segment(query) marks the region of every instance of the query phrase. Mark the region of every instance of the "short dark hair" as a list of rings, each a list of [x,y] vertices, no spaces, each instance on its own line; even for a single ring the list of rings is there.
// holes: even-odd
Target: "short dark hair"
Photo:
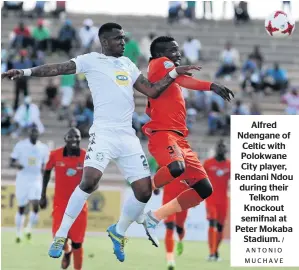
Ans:
[[[175,41],[176,40],[172,37],[168,36],[160,36],[153,40],[152,44],[151,42],[150,50],[151,56],[150,60],[153,59],[157,58],[157,55],[160,51],[161,53],[161,47],[158,45],[162,45],[160,44],[163,43]]]
[[[116,23],[107,23],[103,24],[99,29],[98,34],[99,39],[104,33],[110,32],[115,28],[121,30],[122,30],[122,26]]]

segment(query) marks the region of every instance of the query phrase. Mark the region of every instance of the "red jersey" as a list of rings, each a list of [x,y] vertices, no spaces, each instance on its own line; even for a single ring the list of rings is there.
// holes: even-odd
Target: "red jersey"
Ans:
[[[83,171],[83,166],[86,152],[84,149],[80,149],[80,152],[75,156],[66,156],[66,149],[67,148],[63,147],[58,149],[51,151],[48,163],[47,162],[45,170],[50,170],[55,168],[55,185],[54,202],[54,206],[66,206],[70,197],[75,189],[79,184],[81,180]],[[84,208],[87,209],[87,204],[85,204]]]
[[[223,161],[218,161],[214,158],[209,158],[211,159],[207,159],[204,163],[204,167],[213,187],[213,191],[212,195],[208,198],[206,199],[215,202],[220,202],[226,199],[227,199],[227,195],[229,182],[230,178],[230,160],[227,159]]]
[[[180,86],[174,82],[156,99],[148,98],[148,106],[147,110],[150,110],[151,121],[143,126],[146,133],[146,129],[153,130],[175,130],[183,132],[186,135],[188,131],[186,124],[186,114],[185,101]],[[148,71],[148,77],[149,81],[153,83],[159,81],[169,73],[176,66],[169,59],[165,57],[160,58],[151,60],[149,64]]]
[[[209,82],[200,81],[189,76],[181,75],[156,99],[149,98],[146,110],[147,114],[150,115],[151,120],[142,127],[145,134],[150,135],[151,131],[156,130],[171,130],[180,131],[184,136],[188,136],[188,130],[186,124],[186,112],[185,101],[182,93],[181,86],[190,89],[203,91],[210,90],[211,83]],[[174,63],[166,57],[161,57],[150,61],[148,69],[148,78],[150,82],[154,83],[165,77],[169,72],[175,68]]]

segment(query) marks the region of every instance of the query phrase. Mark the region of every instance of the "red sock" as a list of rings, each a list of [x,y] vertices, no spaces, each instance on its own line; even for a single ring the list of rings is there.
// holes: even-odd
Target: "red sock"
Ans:
[[[185,230],[184,226],[187,216],[187,212],[186,210],[178,213],[176,213],[176,223],[178,236],[180,241],[182,241],[185,235]]]
[[[170,182],[174,179],[175,179],[170,173],[169,168],[166,166],[164,166],[160,168],[155,175],[153,181],[153,189],[159,188],[162,187]]]
[[[175,245],[173,235],[173,230],[167,229],[166,230],[165,238],[165,242],[166,252],[168,253],[172,253],[174,249],[174,243]]]
[[[184,191],[177,197],[177,199],[179,204],[180,204],[182,211],[196,206],[200,204],[203,200],[196,191],[192,188],[189,189]]]
[[[218,251],[218,249],[222,240],[223,236],[223,232],[219,232],[218,230],[217,238],[217,242],[216,251]]]
[[[74,266],[74,270],[80,270],[82,269],[83,261],[83,249],[82,247],[78,249],[73,249]]]
[[[217,249],[217,229],[214,227],[210,226],[209,229],[208,235],[208,239],[209,245],[210,255],[214,255],[216,253]]]

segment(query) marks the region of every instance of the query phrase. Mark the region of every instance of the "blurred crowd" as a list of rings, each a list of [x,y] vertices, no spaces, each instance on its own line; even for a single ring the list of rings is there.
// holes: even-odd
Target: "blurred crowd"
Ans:
[[[260,107],[260,96],[270,96],[274,91],[280,94],[281,102],[286,104],[286,114],[299,114],[299,97],[297,88],[290,82],[287,70],[279,63],[266,63],[264,54],[257,44],[243,63],[238,50],[231,42],[226,42],[223,49],[219,53],[218,67],[214,70],[214,74],[209,74],[211,81],[222,82],[239,81],[240,92],[234,103],[229,106],[218,96],[210,91],[190,91],[186,89],[182,89],[186,103],[187,113],[187,125],[191,133],[194,132],[195,123],[200,120],[206,121],[207,135],[229,135],[230,127],[230,115],[235,114],[244,115],[248,114],[255,115],[263,114]],[[6,1],[1,9],[6,17],[11,12],[20,14],[21,19],[11,30],[7,44],[2,44],[1,59],[1,66],[2,72],[12,68],[29,68],[46,63],[51,55],[51,62],[70,58],[76,55],[95,50],[100,51],[100,45],[97,36],[98,26],[89,18],[84,19],[80,27],[75,27],[71,20],[67,18],[66,1],[56,1],[56,9],[48,13],[44,11],[45,1],[37,1],[34,9],[26,14],[22,9],[22,2]],[[17,137],[25,130],[35,124],[42,134],[45,130],[43,119],[40,115],[43,111],[52,117],[65,122],[67,126],[76,126],[81,132],[83,137],[88,137],[88,132],[93,120],[93,104],[84,75],[65,75],[58,78],[45,78],[41,80],[34,78],[26,77],[14,81],[14,96],[12,105],[3,98],[1,104],[1,123],[2,133]],[[145,70],[150,56],[150,45],[157,34],[151,31],[138,41],[131,33],[127,31],[124,55],[130,58],[140,69]],[[209,56],[199,38],[192,36],[187,36],[181,44],[182,64],[197,64],[202,62],[209,63]],[[194,1],[181,2],[172,0],[169,5],[168,23],[178,23],[183,20],[196,20],[195,8],[198,3]],[[250,21],[246,2],[241,1],[234,4],[236,23],[245,23]],[[141,139],[146,139],[140,128],[151,119],[144,113],[135,112],[133,118],[133,127]],[[32,80],[39,80],[43,95],[39,104],[35,104],[31,97],[31,84]],[[208,11],[213,19],[213,1],[204,1],[203,6],[204,19]],[[57,33],[51,31],[51,24],[60,25]],[[250,103],[244,101],[249,95]]]
[[[175,23],[191,23],[199,18],[198,11],[200,11],[202,18],[200,19],[209,19],[213,20],[215,16],[214,13],[213,5],[215,1],[169,1],[168,14],[168,21],[170,24]],[[248,9],[248,1],[222,1],[222,19],[226,18],[227,14],[228,8],[232,8],[234,16],[233,17],[234,22],[236,25],[250,22],[250,17]],[[292,8],[291,1],[281,1],[281,10],[290,12]]]

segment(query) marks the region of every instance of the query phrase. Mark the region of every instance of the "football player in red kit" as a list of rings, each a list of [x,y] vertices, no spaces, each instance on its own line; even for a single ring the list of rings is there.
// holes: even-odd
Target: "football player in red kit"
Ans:
[[[51,170],[55,167],[55,188],[52,218],[53,216],[52,229],[53,237],[60,226],[70,196],[81,180],[83,171],[83,167],[86,151],[80,147],[81,135],[79,130],[75,128],[71,128],[65,136],[66,146],[51,151],[50,157],[45,169],[42,193],[40,204],[41,208],[45,208],[47,204],[46,195],[47,186],[50,179]],[[84,241],[85,234],[87,226],[87,218],[88,212],[86,203],[81,212],[69,231],[68,236],[69,241],[66,242],[64,249],[64,254],[61,265],[61,269],[66,269],[69,267],[72,255],[74,260],[74,270],[82,270],[83,258],[83,249],[82,245]]]
[[[220,259],[218,250],[223,236],[223,230],[227,212],[228,206],[228,197],[227,195],[229,186],[230,174],[230,160],[226,158],[227,149],[226,146],[221,139],[217,144],[216,149],[216,153],[214,157],[206,160],[204,163],[204,167],[213,186],[213,194],[205,201],[206,203],[207,218],[209,222],[208,238],[210,254],[208,258],[209,261],[219,261]]]
[[[155,234],[155,230],[160,221],[175,213],[183,211],[198,205],[212,194],[212,186],[204,169],[196,154],[191,148],[186,138],[188,134],[188,130],[186,126],[186,109],[181,87],[194,90],[203,91],[212,91],[219,95],[225,100],[229,101],[233,95],[232,91],[225,87],[211,82],[203,81],[199,80],[187,75],[178,75],[173,83],[157,98],[148,98],[147,112],[151,119],[148,123],[143,126],[143,132],[148,136],[149,140],[148,148],[150,153],[156,160],[160,168],[155,175],[152,182],[153,189],[162,187],[174,180],[185,180],[189,187],[178,195],[178,196],[156,210],[146,213],[144,221],[144,226],[147,234],[154,245],[158,246],[158,240]],[[171,37],[158,37],[152,43],[150,48],[152,57],[149,64],[148,71],[148,80],[153,83],[157,81],[168,73],[175,71],[175,67],[179,66],[181,57],[179,47],[176,41]]]

